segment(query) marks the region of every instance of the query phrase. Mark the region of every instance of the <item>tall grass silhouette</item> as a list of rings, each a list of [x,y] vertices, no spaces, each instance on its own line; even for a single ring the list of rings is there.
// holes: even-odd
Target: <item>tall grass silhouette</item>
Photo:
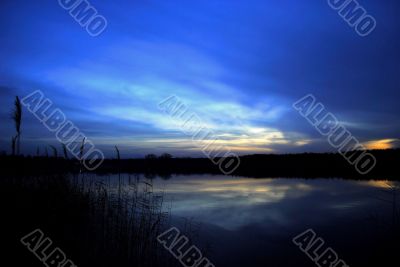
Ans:
[[[57,148],[51,145],[49,145],[50,147],[53,151],[53,156],[54,158],[58,158],[58,153]]]
[[[11,141],[11,154],[14,156],[16,152],[16,136],[12,136]]]
[[[83,166],[86,138],[83,138],[79,148],[79,173],[66,169],[53,171],[48,174],[25,174],[13,173],[0,180],[0,207],[5,215],[8,232],[4,235],[8,243],[14,243],[15,236],[19,236],[30,229],[38,226],[48,233],[57,237],[61,247],[69,252],[77,265],[88,266],[138,266],[142,267],[151,266],[173,266],[164,259],[165,250],[161,249],[156,237],[160,234],[164,223],[168,217],[168,213],[163,211],[163,195],[155,194],[151,180],[142,181],[138,176],[123,179],[119,172],[117,189],[109,183],[102,181],[95,175],[82,171]],[[64,159],[58,157],[58,152],[56,146],[50,145],[44,147],[46,158],[40,157],[39,146],[36,151],[38,161],[44,161],[47,168],[58,166],[57,162],[69,163],[66,144],[62,144]],[[13,117],[16,133],[11,142],[12,155],[20,155],[20,145],[22,114],[21,103],[17,95],[14,102]],[[11,157],[13,164],[24,161],[25,157]],[[118,163],[121,159],[119,148],[115,146]],[[52,150],[53,158],[48,158],[48,146]],[[23,265],[31,265],[29,260]],[[75,166],[71,163],[64,166]],[[13,203],[9,206],[10,199]]]
[[[65,144],[63,142],[62,144],[62,149],[64,156],[65,159],[69,159],[67,148]]]
[[[12,151],[13,155],[17,154],[18,156],[20,153],[20,141],[21,133],[22,113],[22,106],[20,100],[18,96],[16,96],[14,103],[14,108],[12,114],[12,118],[14,122],[16,133],[15,137],[13,137],[12,144]]]

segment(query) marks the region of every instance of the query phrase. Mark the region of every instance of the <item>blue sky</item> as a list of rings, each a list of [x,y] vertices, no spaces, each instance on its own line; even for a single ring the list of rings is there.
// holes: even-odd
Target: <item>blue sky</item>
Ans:
[[[376,18],[377,28],[370,36],[361,37],[324,1],[309,0],[299,1],[292,0],[272,1],[265,0],[195,1],[125,0],[107,1],[93,0],[89,2],[108,20],[108,27],[99,37],[93,38],[54,0],[29,1],[17,0],[3,0],[0,4],[0,121],[0,150],[9,151],[11,137],[14,133],[10,115],[13,99],[17,95],[23,96],[35,90],[41,90],[107,155],[111,155],[114,144],[118,145],[124,157],[167,152],[180,156],[194,156],[201,155],[197,146],[157,108],[158,103],[169,96],[176,95],[204,120],[228,148],[242,154],[323,151],[332,151],[327,142],[292,107],[292,103],[306,94],[313,94],[361,141],[367,144],[384,144],[388,147],[397,146],[392,140],[399,137],[400,57],[399,19],[400,3],[395,0],[359,0],[368,13]],[[56,145],[58,141],[25,109],[21,142],[23,153],[33,153],[37,146]]]

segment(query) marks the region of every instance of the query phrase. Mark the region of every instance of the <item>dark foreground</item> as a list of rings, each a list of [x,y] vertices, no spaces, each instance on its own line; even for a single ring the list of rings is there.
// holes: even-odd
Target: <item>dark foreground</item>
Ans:
[[[141,192],[137,186],[138,181],[133,180],[130,189],[133,194],[129,196],[121,189],[117,194],[113,194],[101,183],[86,183],[84,175],[72,176],[66,174],[58,174],[35,176],[2,176],[0,180],[0,206],[2,213],[1,223],[3,248],[2,252],[2,266],[46,266],[30,251],[21,243],[20,239],[38,228],[44,233],[44,237],[38,244],[47,237],[54,243],[46,249],[38,249],[38,255],[43,255],[42,259],[46,258],[56,247],[60,248],[72,262],[64,267],[84,266],[173,266],[171,261],[166,261],[165,254],[160,248],[156,238],[164,226],[168,214],[162,211],[158,196],[154,195],[149,187]]]
[[[79,173],[80,167],[77,161],[58,158],[40,157],[36,158],[2,156],[0,160],[4,172],[0,178],[0,207],[3,214],[1,219],[3,250],[2,262],[10,266],[45,266],[40,260],[21,243],[20,239],[36,229],[40,229],[53,243],[49,248],[43,250],[43,258],[56,247],[60,248],[76,266],[136,266],[140,267],[153,266],[181,266],[157,241],[157,236],[170,226],[169,215],[163,207],[163,196],[153,193],[152,178],[142,183],[136,175],[122,177],[118,174],[113,176],[119,186],[110,187],[101,180],[92,180],[89,173]],[[389,216],[391,220],[376,218],[378,222],[369,226],[378,233],[364,240],[363,223],[349,220],[347,227],[342,223],[340,227],[333,223],[325,228],[317,228],[318,233],[339,250],[341,258],[355,259],[359,266],[398,266],[397,250],[400,237],[400,213],[397,204],[397,191],[393,191],[388,200],[393,209]],[[301,227],[295,231],[289,231],[284,241],[268,227],[269,235],[265,237],[261,230],[265,225],[255,225],[241,228],[240,232],[245,233],[246,239],[223,229],[205,225],[201,233],[202,238],[220,240],[218,250],[225,252],[214,262],[230,262],[229,256],[232,252],[242,260],[231,262],[228,266],[264,266],[266,261],[276,266],[313,266],[313,264],[296,246],[291,244],[291,238],[305,229]],[[243,157],[243,165],[236,173],[256,173],[263,177],[263,173],[277,174],[281,172],[286,173],[288,177],[295,175],[295,171],[307,173],[310,178],[319,173],[325,173],[328,177],[351,170],[334,154],[303,154],[282,156],[264,155]],[[218,172],[208,159],[173,159],[122,160],[107,160],[98,172],[112,172],[119,171],[144,172],[146,177],[151,178],[158,174],[163,178],[169,178],[172,173]],[[398,180],[397,170],[399,149],[388,151],[374,151],[379,163],[374,173],[381,178]],[[319,217],[322,213],[307,212],[300,214],[282,202],[281,210],[290,209],[290,214],[296,214],[293,220],[309,217]],[[238,210],[227,208],[239,221],[247,222],[247,213],[254,207],[246,206],[240,214],[233,214]],[[260,244],[258,251],[266,249],[256,261],[263,265],[248,265],[249,259],[253,259],[254,251],[250,247]],[[318,191],[315,199],[303,198],[308,207],[316,207],[318,200],[328,197]],[[223,193],[219,191],[212,191],[212,196],[206,199],[213,205],[221,202],[213,201],[212,197]],[[273,218],[276,214],[267,202],[265,208],[259,211],[265,213],[271,212]],[[271,192],[272,196],[280,196],[278,191],[288,186],[282,184],[277,187],[277,191]],[[192,200],[199,196],[188,191],[186,199]],[[217,213],[206,218],[212,223],[216,221]],[[190,200],[189,210],[198,208]],[[283,162],[289,164],[294,169],[284,168]],[[329,162],[335,166],[343,166],[337,170],[330,166]],[[227,197],[232,198],[232,191],[228,190]],[[223,183],[221,187],[226,189],[227,184]],[[243,196],[239,194],[239,200],[243,201]],[[351,235],[359,238],[350,240]],[[332,193],[341,193],[332,189]],[[270,184],[263,189],[271,188]],[[343,175],[346,179],[352,177]],[[176,184],[177,189],[182,185]],[[248,203],[247,196],[244,203]]]

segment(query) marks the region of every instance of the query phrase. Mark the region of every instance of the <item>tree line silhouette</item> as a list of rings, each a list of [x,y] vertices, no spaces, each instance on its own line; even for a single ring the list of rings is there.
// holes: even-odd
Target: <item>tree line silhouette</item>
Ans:
[[[396,180],[400,179],[398,166],[400,166],[400,149],[390,149],[386,150],[373,150],[369,151],[377,159],[377,166],[367,175],[361,175],[339,153],[314,153],[292,154],[262,154],[241,156],[239,166],[231,175],[259,178],[264,177],[303,177],[307,178],[328,177],[336,177],[360,179],[365,178],[389,179]],[[116,147],[117,159],[107,159],[93,172],[100,173],[144,173],[151,176],[159,176],[167,178],[174,174],[222,174],[217,165],[207,158],[175,158],[171,155],[166,153],[160,156],[152,154],[147,155],[143,158],[127,159],[121,159],[119,149]],[[4,155],[0,156],[3,172],[13,173],[32,174],[59,172],[83,172],[81,160],[57,157],[55,152],[53,157],[45,156],[16,156]],[[20,168],[14,168],[17,164]]]

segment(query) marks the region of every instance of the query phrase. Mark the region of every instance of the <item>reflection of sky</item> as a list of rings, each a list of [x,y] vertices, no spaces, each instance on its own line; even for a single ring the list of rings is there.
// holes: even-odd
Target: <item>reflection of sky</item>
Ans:
[[[390,201],[392,197],[388,189],[395,185],[400,186],[400,184],[386,181],[361,181],[333,179],[257,179],[222,176],[198,175],[179,175],[163,181],[160,177],[153,180],[155,192],[161,191],[165,192],[164,205],[171,213],[171,224],[183,230],[188,219],[196,225],[200,222],[199,238],[196,242],[205,246],[209,244],[214,249],[211,258],[217,266],[228,266],[232,267],[247,266],[255,267],[268,266],[273,262],[272,266],[310,266],[311,262],[293,244],[291,239],[307,229],[312,228],[341,254],[353,266],[366,266],[362,261],[368,248],[372,256],[378,244],[374,244],[374,235],[383,238],[380,226],[370,219],[372,215],[383,222],[391,222],[392,208]],[[118,180],[114,175],[110,180],[112,185],[116,188]]]
[[[228,230],[234,230],[252,225],[260,225],[264,228],[270,226],[285,226],[289,227],[299,224],[315,223],[319,224],[336,218],[344,218],[345,216],[356,217],[374,206],[374,197],[380,190],[388,187],[387,181],[350,181],[331,179],[316,180],[294,179],[261,179],[239,178],[220,176],[205,176],[177,176],[167,181],[155,179],[155,188],[163,190],[166,194],[166,202],[171,202],[172,210],[172,215],[182,217],[191,218],[209,224],[213,224]],[[316,213],[322,216],[311,216]]]
[[[156,108],[159,101],[173,94],[178,96],[207,123],[225,145],[231,149],[243,153],[259,152],[318,151],[330,149],[328,145],[291,107],[291,103],[308,93],[313,93],[362,141],[369,141],[368,146],[383,148],[392,147],[399,129],[398,81],[399,43],[399,18],[393,10],[399,9],[399,1],[363,1],[363,5],[376,17],[379,25],[371,36],[362,39],[323,1],[268,1],[262,0],[230,1],[161,1],[157,0],[135,1],[128,0],[91,2],[109,22],[107,30],[99,38],[91,38],[55,1],[44,1],[4,0],[0,2],[0,71],[0,118],[4,127],[0,128],[0,149],[9,149],[9,138],[13,133],[9,112],[15,94],[23,95],[35,89],[41,89],[90,138],[109,156],[115,145],[119,145],[123,156],[140,156],[146,153],[169,152],[178,155],[199,155],[198,149]],[[36,151],[36,145],[54,144],[54,135],[49,133],[31,116],[24,114],[22,147],[28,152]]]
[[[311,188],[305,184],[300,182],[295,184],[275,184],[273,180],[269,180],[235,179],[223,177],[218,179],[209,178],[189,179],[189,182],[185,182],[178,178],[171,180],[171,184],[168,184],[165,191],[172,202],[172,210],[174,215],[185,217],[196,217],[200,216],[199,219],[206,221],[210,220],[219,226],[227,228],[236,228],[246,224],[258,222],[266,217],[274,216],[279,219],[279,214],[265,214],[254,212],[254,208],[266,205],[278,205],[279,202],[287,198],[294,198],[306,195]],[[225,211],[229,211],[230,215],[226,216]]]

